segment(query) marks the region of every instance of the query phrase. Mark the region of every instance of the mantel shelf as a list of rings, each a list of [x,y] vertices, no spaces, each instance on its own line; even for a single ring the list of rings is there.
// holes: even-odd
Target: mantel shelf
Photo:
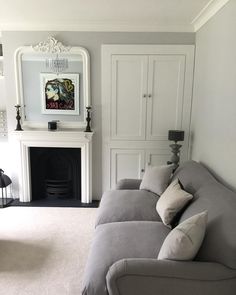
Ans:
[[[48,138],[53,141],[57,139],[59,139],[63,141],[68,141],[68,139],[75,141],[84,139],[87,140],[91,140],[94,133],[95,132],[85,132],[80,130],[70,129],[59,129],[54,131],[50,131],[46,129],[31,129],[33,130],[14,131],[10,134],[17,138],[22,140],[27,139],[29,139],[37,141],[44,139],[42,138],[48,139]]]

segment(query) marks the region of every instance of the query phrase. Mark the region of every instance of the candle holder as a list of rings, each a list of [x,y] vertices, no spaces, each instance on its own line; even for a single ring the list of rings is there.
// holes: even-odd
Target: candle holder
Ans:
[[[85,131],[86,132],[92,132],[90,125],[91,121],[91,108],[89,105],[87,108],[86,106],[87,113],[86,122],[87,120],[87,125]]]
[[[16,110],[16,114],[17,114],[16,118],[17,122],[17,125],[15,130],[18,131],[23,131],[23,130],[21,126],[20,119],[21,121],[20,111],[20,107],[21,107],[19,104],[15,106]]]

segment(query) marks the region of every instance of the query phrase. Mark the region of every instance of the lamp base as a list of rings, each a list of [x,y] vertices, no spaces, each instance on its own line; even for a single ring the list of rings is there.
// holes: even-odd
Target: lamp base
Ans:
[[[13,199],[11,198],[0,198],[0,208],[4,208],[10,205],[13,201]]]
[[[170,145],[171,149],[171,151],[173,154],[170,160],[170,162],[174,164],[177,167],[179,164],[180,157],[179,156],[180,149],[182,146],[182,145],[175,143]]]

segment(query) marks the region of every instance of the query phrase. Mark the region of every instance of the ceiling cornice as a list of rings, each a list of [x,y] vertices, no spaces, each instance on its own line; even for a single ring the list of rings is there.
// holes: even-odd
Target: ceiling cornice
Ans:
[[[230,1],[228,0],[211,0],[200,12],[197,16],[193,19],[192,24],[194,28],[195,33],[196,32],[208,21],[224,6]]]
[[[225,5],[230,1],[228,0],[211,0],[200,12],[193,20],[190,25],[175,25],[161,26],[156,23],[142,23],[138,22],[134,23],[126,22],[112,22],[102,21],[100,22],[92,21],[72,23],[65,22],[51,23],[9,23],[2,23],[0,26],[0,39],[1,37],[1,31],[64,31],[105,32],[196,32],[212,17]]]
[[[193,32],[193,25],[177,25],[161,26],[156,23],[143,23],[143,24],[139,22],[135,23],[125,22],[87,22],[67,23],[63,23],[53,23],[49,24],[45,23],[44,24],[40,23],[2,23],[0,27],[0,31],[78,31],[109,32]]]

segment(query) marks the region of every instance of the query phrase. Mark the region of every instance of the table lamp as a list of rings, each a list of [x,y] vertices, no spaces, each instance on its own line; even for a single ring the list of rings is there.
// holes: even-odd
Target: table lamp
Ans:
[[[168,140],[173,141],[175,143],[170,145],[171,149],[171,150],[173,154],[171,158],[170,162],[168,162],[168,164],[172,164],[173,163],[176,167],[178,166],[180,157],[179,158],[180,149],[182,145],[176,143],[184,140],[184,131],[180,130],[169,130],[168,133]]]

